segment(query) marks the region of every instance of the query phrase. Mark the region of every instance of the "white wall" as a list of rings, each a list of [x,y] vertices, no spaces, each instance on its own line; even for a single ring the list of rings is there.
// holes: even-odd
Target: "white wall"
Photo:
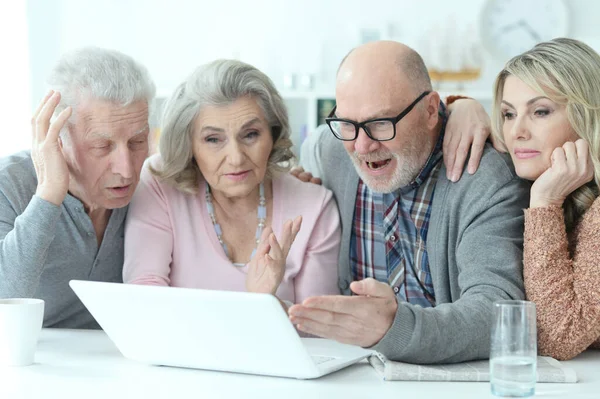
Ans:
[[[115,48],[130,54],[148,66],[157,83],[160,91],[169,91],[197,65],[219,57],[234,57],[253,64],[268,74],[280,86],[285,72],[310,73],[320,76],[315,85],[331,90],[334,72],[340,60],[347,51],[359,43],[360,28],[379,28],[383,30],[392,25],[397,39],[415,45],[425,27],[435,24],[449,14],[457,15],[457,20],[473,24],[483,0],[455,0],[451,5],[441,0],[425,2],[389,0],[306,0],[302,1],[282,0],[264,0],[244,1],[240,0],[198,1],[174,0],[107,0],[100,2],[73,0],[29,0],[31,20],[32,53],[39,54],[33,96],[37,99],[43,92],[42,77],[62,51],[89,44]]]
[[[30,125],[31,112],[29,61],[27,38],[27,27],[26,8],[24,2],[0,2],[0,66],[0,119],[1,123],[0,134],[0,156],[7,155],[29,146],[31,140]]]
[[[268,74],[281,89],[284,73],[311,73],[317,76],[316,86],[319,91],[332,91],[334,73],[340,60],[348,50],[359,43],[359,29],[376,28],[386,32],[388,26],[393,28],[393,38],[418,48],[425,32],[434,29],[449,18],[454,18],[458,26],[477,25],[479,12],[486,0],[433,0],[425,1],[403,0],[216,0],[210,1],[162,0],[27,0],[28,9],[32,80],[31,92],[32,104],[36,104],[45,92],[44,79],[52,64],[63,51],[89,44],[114,48],[130,54],[147,66],[156,81],[160,94],[167,93],[197,65],[219,57],[234,57],[253,64]],[[600,3],[593,0],[568,0],[571,13],[571,37],[583,39],[600,51]],[[481,79],[470,85],[473,89],[490,90],[493,78],[502,65],[500,60],[486,59]]]

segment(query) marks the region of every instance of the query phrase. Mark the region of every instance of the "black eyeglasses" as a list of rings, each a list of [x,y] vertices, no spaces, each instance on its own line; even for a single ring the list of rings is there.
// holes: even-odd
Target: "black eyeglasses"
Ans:
[[[360,128],[363,128],[368,137],[376,141],[388,141],[394,139],[396,134],[396,124],[412,110],[418,102],[431,92],[426,90],[418,97],[395,118],[380,118],[369,120],[359,123],[351,120],[338,118],[334,117],[337,106],[333,108],[330,114],[325,120],[335,137],[343,141],[352,141],[357,138]]]

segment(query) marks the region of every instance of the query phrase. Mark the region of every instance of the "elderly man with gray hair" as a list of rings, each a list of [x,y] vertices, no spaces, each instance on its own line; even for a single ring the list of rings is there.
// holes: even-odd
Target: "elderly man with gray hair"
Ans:
[[[36,297],[46,301],[43,327],[98,328],[96,322],[68,286],[70,279],[122,282],[124,223],[128,205],[136,188],[143,163],[148,154],[149,106],[155,94],[155,87],[145,68],[128,56],[115,51],[93,48],[85,48],[65,54],[54,67],[49,80],[52,89],[43,100],[32,118],[32,151],[14,154],[0,160],[0,297]]]

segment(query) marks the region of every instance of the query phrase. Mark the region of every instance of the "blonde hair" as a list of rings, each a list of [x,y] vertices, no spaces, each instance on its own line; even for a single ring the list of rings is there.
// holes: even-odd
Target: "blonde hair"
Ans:
[[[492,109],[492,130],[496,138],[504,144],[504,138],[502,133],[503,117],[500,109],[505,81],[508,76],[515,76],[533,89],[543,94],[558,104],[565,105],[568,119],[576,134],[588,143],[594,170],[594,181],[580,187],[568,196],[563,206],[567,231],[571,230],[574,225],[592,204],[599,194],[600,176],[600,55],[587,45],[577,40],[565,38],[558,38],[553,40],[540,43],[528,51],[511,59],[497,77],[494,84],[494,93]]]
[[[163,181],[183,192],[193,194],[197,192],[199,179],[201,173],[193,156],[192,139],[194,122],[203,107],[228,105],[245,96],[250,96],[256,99],[263,112],[270,127],[273,140],[273,147],[268,159],[267,177],[271,177],[275,174],[288,171],[294,155],[291,151],[292,144],[287,110],[284,102],[271,80],[263,73],[251,65],[235,60],[217,60],[199,67],[182,83],[178,86],[166,104],[163,112],[159,147],[162,163],[161,169],[151,168],[151,172]]]

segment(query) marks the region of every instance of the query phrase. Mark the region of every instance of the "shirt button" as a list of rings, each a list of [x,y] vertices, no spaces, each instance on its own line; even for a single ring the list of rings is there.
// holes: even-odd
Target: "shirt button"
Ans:
[[[399,292],[399,288],[398,287],[394,287],[393,289],[394,293],[398,294],[397,293]]]
[[[89,232],[87,233],[89,237],[92,237],[93,235],[93,233],[91,232]]]
[[[395,242],[396,240],[396,236],[397,235],[393,234],[389,237],[389,241]]]

